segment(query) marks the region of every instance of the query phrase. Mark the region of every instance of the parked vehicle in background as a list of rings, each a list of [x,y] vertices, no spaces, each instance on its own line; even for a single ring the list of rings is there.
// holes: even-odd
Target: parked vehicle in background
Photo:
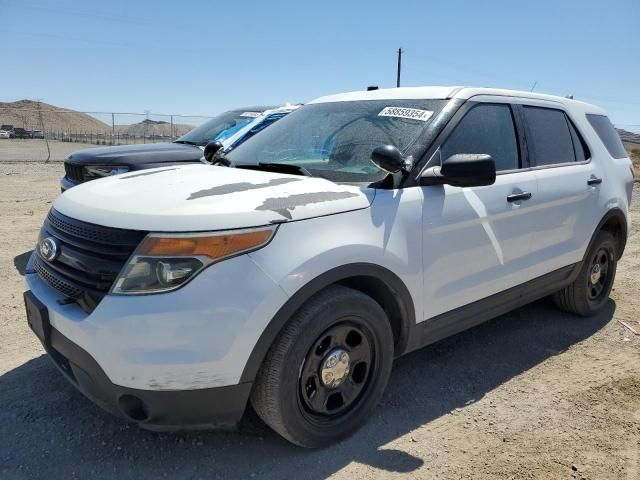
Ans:
[[[210,120],[170,143],[118,146],[85,149],[73,152],[64,159],[65,174],[61,180],[61,192],[81,183],[112,175],[162,166],[204,162],[203,149],[210,141],[218,141],[223,145],[220,154],[227,153],[260,131],[299,107],[299,105],[287,105],[279,107],[268,106],[246,107],[226,112]]]
[[[29,324],[64,375],[86,395],[111,412],[151,429],[231,425],[240,419],[249,400],[260,418],[287,440],[305,447],[322,447],[349,436],[371,416],[388,382],[394,358],[463,330],[544,296],[553,295],[559,308],[586,317],[605,307],[626,242],[633,180],[630,160],[603,109],[585,103],[542,94],[485,88],[425,87],[356,92],[324,97],[311,102],[217,160],[217,165],[174,166],[106,178],[71,189],[54,202],[27,267],[25,300]]]
[[[5,130],[0,130],[0,139],[9,139],[10,137],[10,132]]]
[[[14,127],[10,131],[9,130],[10,138],[25,139],[31,138],[31,134],[25,129],[20,127]]]

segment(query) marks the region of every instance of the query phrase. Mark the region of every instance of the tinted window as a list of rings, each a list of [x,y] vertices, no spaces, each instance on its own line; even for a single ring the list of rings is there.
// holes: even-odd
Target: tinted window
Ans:
[[[508,105],[496,104],[482,104],[474,107],[467,113],[441,147],[442,158],[445,159],[454,154],[486,154],[491,155],[495,162],[497,171],[517,169],[519,164],[518,148],[511,110]]]
[[[573,146],[569,125],[564,112],[552,109],[533,107],[524,107],[524,113],[528,129],[527,141],[534,160],[534,164],[538,166],[565,163],[575,161]]]
[[[571,122],[569,120],[569,126],[574,148],[575,158],[579,162],[587,160],[590,156],[588,149],[584,141]]]
[[[586,114],[587,118],[606,148],[610,155],[614,158],[624,158],[628,156],[618,134],[609,119],[605,115]]]

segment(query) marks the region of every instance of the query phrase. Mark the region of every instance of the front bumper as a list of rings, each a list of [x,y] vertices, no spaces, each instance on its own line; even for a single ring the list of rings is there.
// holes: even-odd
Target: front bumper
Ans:
[[[62,177],[60,181],[61,193],[63,193],[67,190],[79,184],[79,183],[76,182],[70,179],[66,176],[66,175]]]
[[[111,412],[135,420],[122,402],[128,402],[132,396],[143,402],[148,413],[141,422],[147,425],[226,425],[236,422],[246,405],[252,379],[242,379],[243,372],[255,345],[269,321],[289,297],[245,254],[209,267],[182,288],[165,294],[132,296],[107,295],[91,314],[87,314],[75,304],[66,302],[62,294],[47,284],[27,266],[25,279],[30,292],[46,309],[51,332],[50,343],[42,341],[58,366],[70,363],[71,379],[81,391]]]
[[[51,328],[47,341],[42,342],[45,349],[54,363],[67,379],[82,393],[105,410],[114,415],[137,423],[142,427],[155,430],[168,430],[202,428],[227,428],[236,424],[242,417],[253,384],[247,383],[215,388],[179,391],[153,391],[127,388],[113,384],[98,364],[88,353],[59,332],[55,328]],[[30,291],[24,295],[33,295]]]

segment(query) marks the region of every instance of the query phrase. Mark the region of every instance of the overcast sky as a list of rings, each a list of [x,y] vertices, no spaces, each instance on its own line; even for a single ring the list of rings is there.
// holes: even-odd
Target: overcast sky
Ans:
[[[535,82],[535,91],[563,95],[568,94],[605,107],[616,125],[640,132],[640,0],[496,1],[299,1],[206,1],[184,0],[177,2],[114,0],[99,3],[81,0],[31,1],[0,0],[0,102],[36,97],[54,105],[88,111],[161,112],[210,115],[243,105],[307,101],[321,95],[364,88],[368,85],[395,86],[397,47],[404,48],[402,82],[406,86],[435,84],[489,86],[530,90]]]

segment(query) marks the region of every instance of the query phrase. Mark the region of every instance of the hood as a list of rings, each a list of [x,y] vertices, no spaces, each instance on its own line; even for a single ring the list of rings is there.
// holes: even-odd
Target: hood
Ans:
[[[174,143],[159,143],[155,144],[130,145],[83,149],[72,153],[65,160],[70,163],[85,165],[125,165],[130,166],[187,161],[192,162],[199,161],[203,154],[200,148],[190,145]]]
[[[159,168],[113,176],[85,183],[66,191],[54,203],[54,208],[64,215],[86,222],[118,228],[152,231],[204,231],[243,228],[304,219],[367,208],[373,199],[374,189],[334,183],[325,179],[233,168],[204,165],[190,165]]]

